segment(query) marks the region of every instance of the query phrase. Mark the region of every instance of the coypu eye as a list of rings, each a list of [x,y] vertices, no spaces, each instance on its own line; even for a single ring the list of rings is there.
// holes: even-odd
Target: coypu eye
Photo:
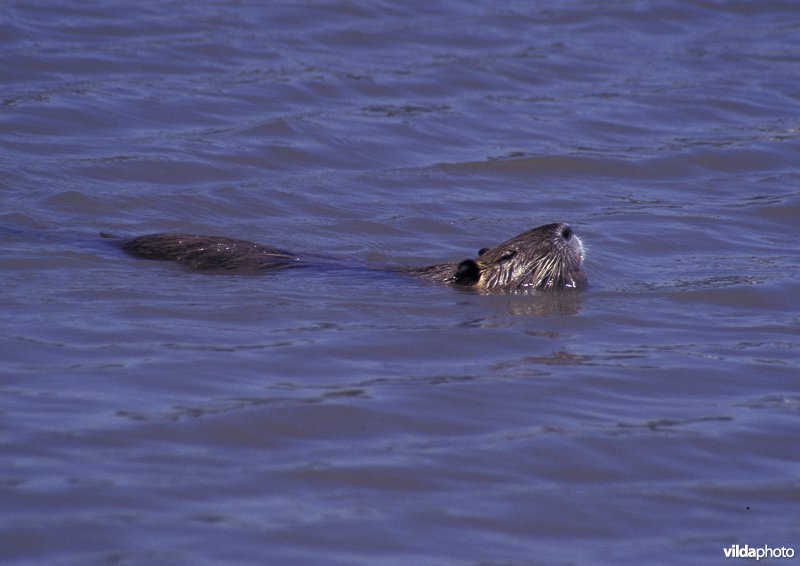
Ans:
[[[478,256],[480,256],[482,255],[491,249],[492,248],[485,247],[483,248],[481,248],[478,252]]]
[[[499,259],[498,257],[498,261],[506,261],[512,259],[516,254],[517,256],[517,250],[507,250]]]
[[[569,240],[573,234],[573,230],[570,226],[566,226],[564,227],[563,227],[560,234],[563,239],[565,240]]]

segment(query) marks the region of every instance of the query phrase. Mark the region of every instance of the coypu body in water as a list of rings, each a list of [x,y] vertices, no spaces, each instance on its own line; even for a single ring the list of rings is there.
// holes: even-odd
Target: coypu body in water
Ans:
[[[494,247],[481,250],[476,257],[457,262],[417,267],[390,266],[381,269],[408,275],[436,283],[467,287],[486,293],[521,292],[562,289],[578,289],[586,286],[587,278],[582,269],[584,249],[581,241],[567,223],[553,223],[529,230]],[[223,237],[173,233],[162,233],[137,237],[123,242],[122,249],[137,258],[173,261],[193,269],[238,272],[268,271],[313,264],[313,260],[276,248],[244,240]]]

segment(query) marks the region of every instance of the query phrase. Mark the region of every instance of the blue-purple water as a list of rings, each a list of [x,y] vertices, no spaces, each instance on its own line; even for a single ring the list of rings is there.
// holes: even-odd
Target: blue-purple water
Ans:
[[[420,2],[392,3],[132,2],[6,2],[0,16],[0,450],[0,562],[53,564],[702,564],[723,562],[731,545],[800,549],[800,4],[793,2]],[[529,228],[555,221],[569,221],[587,247],[588,292],[537,296],[484,296],[357,267],[458,261]],[[210,275],[128,257],[97,236],[100,231],[125,236],[164,231],[218,234],[342,258],[342,269],[294,270],[263,276]]]

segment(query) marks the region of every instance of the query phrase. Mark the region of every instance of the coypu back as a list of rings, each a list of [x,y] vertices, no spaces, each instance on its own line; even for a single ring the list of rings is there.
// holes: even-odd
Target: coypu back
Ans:
[[[145,259],[174,261],[194,269],[205,270],[231,270],[241,272],[250,272],[284,268],[297,265],[300,259],[286,251],[244,240],[213,236],[206,236],[176,233],[162,233],[138,237],[122,243],[122,249],[134,256]]]
[[[383,269],[416,277],[432,282],[471,288],[484,293],[509,293],[561,289],[575,289],[584,287],[588,281],[581,267],[584,256],[583,245],[568,224],[554,223],[532,229],[494,247],[481,250],[476,258],[454,263],[439,264],[422,267],[384,267]],[[222,237],[172,233],[140,236],[122,243],[122,249],[138,258],[174,261],[194,269],[250,272],[279,269],[304,265],[298,256],[286,251],[248,241]]]

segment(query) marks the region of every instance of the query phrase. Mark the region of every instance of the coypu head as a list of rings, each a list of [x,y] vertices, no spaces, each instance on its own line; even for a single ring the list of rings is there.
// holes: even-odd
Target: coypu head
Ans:
[[[490,292],[518,292],[585,287],[587,278],[581,267],[584,257],[584,249],[582,243],[567,223],[554,223],[532,229],[494,247],[481,249],[477,258],[465,260],[458,264],[452,280],[457,284],[473,287],[478,290]]]

